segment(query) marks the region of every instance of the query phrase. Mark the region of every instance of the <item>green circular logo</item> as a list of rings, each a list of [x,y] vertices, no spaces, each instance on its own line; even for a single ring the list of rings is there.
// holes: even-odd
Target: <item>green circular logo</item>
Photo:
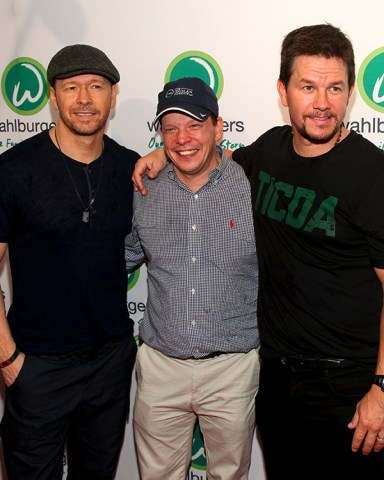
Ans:
[[[206,470],[206,459],[203,438],[198,424],[196,424],[194,431],[192,450],[192,461],[191,466],[198,470]]]
[[[380,112],[384,112],[384,46],[375,50],[365,58],[359,69],[357,80],[359,92],[366,104],[375,110]]]
[[[9,64],[6,68],[3,74],[1,84],[2,94],[5,101],[11,110],[20,115],[32,115],[37,113],[44,108],[49,98],[49,90],[46,78],[46,70],[40,63],[33,59],[28,57],[19,57]]]
[[[132,272],[128,275],[127,289],[128,291],[132,289],[136,284],[139,278],[140,274],[140,270],[138,267],[138,269]]]
[[[198,51],[187,51],[177,56],[170,64],[165,75],[165,83],[185,77],[197,77],[204,81],[212,88],[218,99],[219,99],[223,91],[224,81],[221,69],[216,60],[204,52]]]

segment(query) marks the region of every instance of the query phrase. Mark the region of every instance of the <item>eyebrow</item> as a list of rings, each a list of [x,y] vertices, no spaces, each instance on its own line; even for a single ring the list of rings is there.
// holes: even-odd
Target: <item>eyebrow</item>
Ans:
[[[316,82],[312,79],[306,78],[304,77],[298,80],[300,81],[298,82],[303,83],[314,83]],[[337,80],[332,82],[328,83],[331,85],[344,85],[347,83],[343,80]]]

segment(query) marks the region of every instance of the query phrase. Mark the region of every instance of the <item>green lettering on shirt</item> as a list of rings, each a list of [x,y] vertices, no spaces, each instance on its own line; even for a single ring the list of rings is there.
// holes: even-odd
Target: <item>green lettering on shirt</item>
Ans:
[[[303,228],[304,231],[311,232],[315,229],[320,229],[324,231],[325,235],[334,237],[336,233],[335,211],[338,201],[336,197],[330,196],[323,201],[318,209],[308,221],[309,216],[316,199],[316,191],[301,187],[296,187],[285,182],[279,181],[264,171],[260,171],[259,176],[260,181],[256,199],[256,211],[261,204],[260,213],[277,222],[282,222],[291,227],[297,229]],[[281,208],[278,203],[283,196],[288,200],[287,209]]]
[[[330,196],[322,202],[317,212],[313,216],[312,218],[305,227],[303,231],[312,232],[315,228],[324,229],[326,236],[335,237],[336,232],[335,210],[338,200],[336,197]]]

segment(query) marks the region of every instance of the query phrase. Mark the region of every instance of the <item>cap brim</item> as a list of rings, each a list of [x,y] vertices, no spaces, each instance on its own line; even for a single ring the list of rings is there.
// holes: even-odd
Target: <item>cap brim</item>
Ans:
[[[203,108],[195,107],[195,110],[192,112],[190,108],[174,107],[167,107],[169,108],[163,110],[159,113],[157,115],[153,123],[155,124],[160,120],[163,115],[169,112],[180,112],[196,119],[199,121],[204,121],[208,119],[211,114],[211,112]]]
[[[55,76],[52,81],[54,82],[54,80],[59,79],[57,80],[62,80],[80,75],[90,74],[91,75],[98,75],[103,77],[110,81],[113,85],[119,82],[119,77],[111,75],[110,73],[103,70],[92,69],[88,69],[84,68],[85,69],[80,69],[69,71],[64,72],[60,74],[55,75]]]

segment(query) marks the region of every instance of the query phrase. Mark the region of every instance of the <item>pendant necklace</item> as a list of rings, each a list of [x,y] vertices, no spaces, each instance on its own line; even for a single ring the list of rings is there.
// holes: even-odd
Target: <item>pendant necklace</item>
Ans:
[[[94,194],[91,199],[89,204],[86,206],[83,201],[77,188],[74,180],[72,176],[66,160],[60,146],[57,135],[56,128],[55,129],[55,139],[62,159],[64,163],[66,169],[70,178],[75,191],[80,201],[83,208],[82,217],[82,222],[88,223],[90,218],[90,210],[95,201],[98,192],[100,187],[102,175],[103,160],[104,142],[103,147],[100,159],[100,172],[97,187]]]

